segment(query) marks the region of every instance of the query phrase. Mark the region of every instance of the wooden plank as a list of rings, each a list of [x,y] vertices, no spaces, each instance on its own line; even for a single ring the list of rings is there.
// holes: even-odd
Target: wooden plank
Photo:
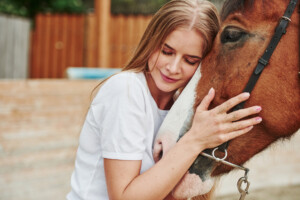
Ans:
[[[52,15],[52,20],[51,18],[52,24],[52,35],[51,33],[52,41],[52,45],[51,43],[53,54],[51,60],[52,60],[52,64],[50,66],[50,73],[48,77],[50,78],[54,78],[58,77],[59,63],[58,59],[59,55],[61,52],[62,45],[60,40],[60,36],[61,29],[63,29],[64,28],[60,26],[61,15],[60,17],[58,14],[54,14],[56,15]]]
[[[14,58],[13,49],[14,49],[15,41],[14,35],[15,29],[14,31],[15,26],[12,19],[9,16],[7,19],[7,36],[6,41],[7,45],[6,46],[6,50],[8,53],[6,56],[5,69],[6,73],[6,77],[11,77],[13,76],[13,72],[14,62],[16,58]]]
[[[7,32],[6,28],[1,28],[0,31],[0,66],[0,78],[5,78],[6,76],[6,62],[8,51],[6,49],[8,44],[7,43]],[[6,16],[2,15],[0,15],[0,27],[7,27],[8,25],[7,20],[8,20]]]
[[[70,41],[69,39],[70,43],[70,47],[69,52],[70,52],[69,57],[68,56],[69,62],[66,64],[69,66],[75,66],[75,61],[76,57],[75,52],[76,45],[75,47],[76,40],[76,36],[75,38],[74,34],[70,34],[70,33],[74,33],[76,30],[76,23],[77,23],[74,15],[70,16],[70,24],[69,31],[70,29],[69,35]]]
[[[40,58],[41,56],[41,61],[39,66],[41,74],[38,75],[38,78],[48,78],[49,76],[50,68],[52,64],[52,59],[53,52],[51,46],[52,48],[52,42],[51,33],[53,29],[52,24],[51,16],[50,14],[46,14],[41,16],[42,20],[42,22],[38,28],[41,35],[40,41],[39,45],[41,50],[39,53]]]
[[[128,30],[128,17],[122,16],[124,20],[124,23],[121,30],[122,36],[123,34],[122,41],[122,45],[121,43],[122,49],[121,48],[122,57],[121,62],[122,66],[125,65],[125,64],[127,60],[128,48],[129,32],[131,30]]]
[[[41,50],[39,45],[41,41],[40,41],[42,36],[40,32],[39,34],[39,30],[38,27],[39,27],[41,23],[43,23],[41,14],[38,14],[35,18],[35,28],[32,32],[31,51],[30,70],[30,78],[38,78],[40,74],[40,68],[38,67],[40,64],[40,59],[41,61],[39,54]]]
[[[98,44],[99,48],[98,55],[98,66],[106,68],[106,67],[110,66],[110,55],[108,52],[109,46],[110,28],[109,30],[110,24],[111,15],[110,13],[110,9],[111,3],[110,5],[110,0],[96,0],[95,3],[96,17],[97,15],[98,31],[99,37]]]
[[[137,38],[134,42],[136,46],[137,46],[139,42],[144,31],[145,31],[143,25],[145,22],[145,20],[144,20],[143,16],[140,15],[136,17],[135,27],[136,31],[134,32],[135,34],[135,38]]]
[[[44,51],[42,51],[43,54],[41,55],[43,59],[44,58],[42,63],[44,63],[40,66],[43,70],[43,73],[42,78],[50,78],[50,73],[54,63],[53,64],[53,59],[55,51],[54,36],[53,31],[54,33],[55,26],[53,18],[54,17],[53,15],[48,13],[49,14],[44,15],[46,24],[43,24],[43,34],[44,36],[42,45],[43,44],[44,44],[42,47]]]
[[[63,14],[62,17],[61,22],[62,20],[62,27],[64,27],[62,32],[62,36],[61,40],[62,40],[63,47],[61,55],[61,65],[60,65],[57,77],[65,77],[64,71],[62,71],[63,67],[66,66],[67,66],[67,53],[69,49],[68,48],[68,40],[69,34],[68,36],[69,28],[68,30],[69,24],[69,16],[67,14]]]
[[[124,65],[128,62],[131,57],[133,53],[134,47],[134,40],[138,39],[136,38],[134,38],[134,32],[136,31],[135,26],[136,16],[129,15],[128,17],[127,15],[127,24],[124,31],[127,33],[127,39],[125,41],[125,47],[126,52],[124,54]]]
[[[64,46],[63,37],[65,29],[63,22],[64,16],[66,15],[57,15],[56,21],[56,25],[58,28],[56,31],[56,39],[57,39],[55,44],[56,54],[56,65],[53,72],[53,78],[57,78],[58,77],[62,78],[63,77],[63,73],[60,73],[64,67],[63,62],[62,64],[63,58]]]
[[[121,66],[121,55],[122,57],[121,50],[121,42],[122,34],[120,34],[121,32],[121,27],[123,23],[123,19],[122,16],[119,15],[115,16],[117,15],[111,17],[111,24],[110,28],[111,32],[109,53],[112,55],[110,65],[110,67],[115,67],[120,68]]]
[[[116,43],[118,43],[118,40],[119,38],[117,33],[119,32],[119,27],[118,18],[119,20],[118,16],[113,15],[111,18],[110,30],[111,30],[110,44],[110,48],[109,51],[113,58],[110,63],[110,67],[113,66],[118,66],[118,65],[120,58],[120,54],[119,56],[118,51]]]
[[[12,23],[11,23],[14,27],[14,32],[12,35],[14,38],[13,52],[11,52],[13,55],[13,62],[11,65],[12,71],[11,78],[27,78],[28,64],[29,40],[30,24],[29,20],[20,18],[16,18],[16,19],[12,18]]]
[[[84,38],[84,16],[82,15],[76,15],[75,18],[77,22],[76,25],[76,29],[74,33],[76,38],[76,42],[75,55],[76,53],[75,65],[73,66],[78,67],[84,66],[83,65],[83,60]],[[64,71],[66,69],[65,67]]]
[[[88,67],[97,67],[97,63],[98,45],[98,39],[96,17],[94,13],[89,13],[86,18],[86,25],[85,43],[86,43],[84,56],[84,65]]]

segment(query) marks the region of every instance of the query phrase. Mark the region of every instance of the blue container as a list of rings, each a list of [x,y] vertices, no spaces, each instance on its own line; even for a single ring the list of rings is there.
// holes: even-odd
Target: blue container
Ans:
[[[66,71],[67,78],[72,79],[104,79],[112,75],[121,71],[121,69],[119,68],[93,68],[75,67],[69,67]]]

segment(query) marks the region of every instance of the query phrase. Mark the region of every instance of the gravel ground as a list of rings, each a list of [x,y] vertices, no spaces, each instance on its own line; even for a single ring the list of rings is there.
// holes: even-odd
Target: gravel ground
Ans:
[[[300,185],[293,185],[295,186],[279,187],[273,187],[252,191],[246,196],[245,200],[300,200]],[[239,199],[239,195],[237,192],[237,194],[218,197],[217,196],[216,200],[237,200]]]

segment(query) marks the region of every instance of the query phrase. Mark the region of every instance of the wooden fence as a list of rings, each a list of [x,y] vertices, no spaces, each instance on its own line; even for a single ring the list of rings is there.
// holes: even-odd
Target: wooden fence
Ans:
[[[123,67],[129,59],[142,35],[152,16],[127,16],[119,15],[115,16],[110,14],[110,0],[95,0],[95,13],[83,15],[51,14],[40,14],[36,16],[34,23],[34,29],[30,32],[30,21],[25,19],[14,17],[0,16],[0,78],[63,78],[67,67],[87,67],[118,68]],[[214,2],[219,8],[223,0],[214,0]]]
[[[18,17],[4,16],[6,15],[0,15],[0,78],[27,78],[28,63],[29,47],[30,25],[30,21],[26,19]]]
[[[33,78],[63,78],[67,67],[90,67],[113,68],[120,68],[124,66],[129,59],[137,45],[152,16],[129,16],[119,15],[115,16],[110,13],[110,0],[95,0],[95,13],[84,15],[52,15],[48,14],[44,15],[41,14],[36,17],[35,24],[35,28],[32,34],[32,42],[30,77]],[[223,0],[211,0],[220,10]]]
[[[41,14],[36,16],[35,24],[35,28],[32,33],[31,56],[31,61],[30,78],[54,78],[63,77],[64,70],[69,66],[83,66],[84,33],[84,24],[85,16],[81,15],[59,15]]]
[[[108,33],[106,54],[106,58],[101,58],[106,60],[106,66],[101,66],[99,59],[99,53],[101,46],[98,24],[96,14],[91,14],[86,15],[44,14],[40,14],[36,17],[34,30],[32,33],[32,42],[30,78],[63,78],[67,67],[103,67],[118,68],[124,66],[137,44],[152,16],[110,16],[109,20]]]
[[[120,67],[124,66],[134,51],[140,39],[152,17],[153,16],[112,16],[111,20],[110,35],[110,42],[109,46],[110,50],[109,55],[109,63],[108,63],[110,67]]]

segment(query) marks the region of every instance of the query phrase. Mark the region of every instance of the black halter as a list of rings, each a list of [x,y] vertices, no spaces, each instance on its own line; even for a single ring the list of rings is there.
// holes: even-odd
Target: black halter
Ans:
[[[272,55],[282,36],[282,35],[286,33],[286,29],[289,22],[291,21],[290,18],[295,8],[298,1],[299,0],[291,0],[284,14],[281,18],[278,25],[275,30],[275,32],[270,42],[263,55],[259,60],[257,65],[248,82],[243,92],[246,92],[251,93],[261,74],[264,69],[268,63],[270,58]],[[227,149],[229,141],[219,146],[218,149],[224,152]],[[243,108],[245,103],[244,101],[233,108],[232,111],[235,111]]]

